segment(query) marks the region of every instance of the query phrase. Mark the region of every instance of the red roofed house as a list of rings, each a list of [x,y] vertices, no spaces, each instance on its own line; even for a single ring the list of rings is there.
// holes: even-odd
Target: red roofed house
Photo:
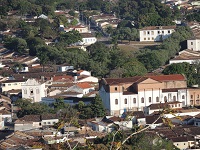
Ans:
[[[110,115],[119,115],[127,111],[132,111],[143,110],[143,108],[155,103],[160,103],[177,101],[181,102],[183,107],[190,104],[190,98],[188,92],[187,86],[187,82],[185,76],[180,74],[176,74],[172,75],[168,75],[148,76],[138,76],[126,78],[102,78],[99,84],[99,93],[103,101],[105,107]]]
[[[87,82],[80,82],[82,83],[78,83],[73,86],[67,89],[69,90],[66,91],[69,91],[81,93],[84,95],[88,94],[90,92],[95,90],[95,87],[90,84]]]

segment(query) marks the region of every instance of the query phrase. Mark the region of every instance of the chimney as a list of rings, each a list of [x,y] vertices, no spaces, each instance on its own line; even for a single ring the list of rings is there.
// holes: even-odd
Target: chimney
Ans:
[[[74,79],[74,83],[77,83],[77,70],[74,70],[73,73]]]
[[[75,74],[74,77],[74,83],[77,83],[77,74]]]

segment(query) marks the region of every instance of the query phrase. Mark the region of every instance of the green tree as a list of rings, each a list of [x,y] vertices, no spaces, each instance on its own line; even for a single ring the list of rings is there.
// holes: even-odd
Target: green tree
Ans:
[[[60,42],[62,42],[66,44],[66,46],[68,46],[77,42],[82,41],[82,38],[79,32],[75,30],[71,30],[73,31],[70,31],[66,33],[61,32],[60,36],[59,40],[60,38]]]
[[[37,46],[45,45],[44,41],[40,38],[38,37],[28,37],[30,38],[26,39],[28,47],[29,47],[29,55],[34,56],[36,56],[37,52]]]
[[[166,67],[163,71],[164,74],[184,74],[186,76],[187,80],[187,84],[190,86],[191,86],[198,83],[198,77],[195,75],[197,75],[196,68],[194,65],[190,65],[189,63],[175,63],[177,64],[172,64]]]
[[[93,117],[101,117],[105,116],[105,111],[102,100],[99,95],[96,95],[93,101],[92,102],[90,107],[93,112],[92,118]]]
[[[124,70],[123,77],[129,77],[138,75],[141,76],[146,74],[147,72],[147,71],[143,64],[141,63],[136,59],[131,59],[133,60],[129,61],[122,66],[122,67]]]
[[[27,53],[27,44],[26,40],[25,40],[21,38],[13,38],[11,39],[5,43],[5,47],[7,47],[9,49],[19,53],[19,54],[23,54]]]
[[[37,48],[37,57],[39,58],[40,62],[40,63],[43,67],[43,72],[45,67],[45,66],[50,60],[48,54],[49,56],[49,50],[48,46],[40,46],[38,47]]]
[[[43,103],[32,103],[32,100],[28,99],[18,99],[14,104],[19,107],[22,108],[18,111],[17,116],[19,117],[23,117],[25,115],[39,115],[51,112],[52,111],[50,107],[47,105]]]

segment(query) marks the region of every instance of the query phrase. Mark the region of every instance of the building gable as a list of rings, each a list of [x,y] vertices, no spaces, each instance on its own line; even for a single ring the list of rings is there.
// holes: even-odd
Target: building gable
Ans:
[[[158,81],[150,78],[148,78],[144,80],[139,83],[140,84],[149,84],[162,83]]]

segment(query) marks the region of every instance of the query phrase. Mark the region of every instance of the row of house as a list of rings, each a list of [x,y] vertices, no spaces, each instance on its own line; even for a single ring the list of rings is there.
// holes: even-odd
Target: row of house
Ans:
[[[12,79],[7,79],[3,81],[1,81],[0,87],[1,93],[3,93],[9,96],[10,96],[13,101],[20,97],[27,99],[32,99],[33,102],[39,102],[44,101],[42,102],[49,103],[54,102],[56,98],[64,98],[65,101],[69,103],[76,103],[77,99],[75,98],[80,98],[80,100],[83,96],[87,96],[88,98],[93,97],[97,94],[96,88],[98,85],[98,78],[91,76],[91,73],[87,71],[83,70],[76,70],[72,72],[67,72],[70,74],[68,75],[65,73],[61,74],[61,72],[57,72],[60,74],[56,75],[55,74],[57,73],[47,73],[43,72],[40,79],[40,77],[37,72],[36,74],[32,73],[18,74],[14,75],[14,73]],[[91,99],[89,99],[85,102],[91,101]],[[71,97],[71,99],[67,98]],[[17,78],[19,79],[14,79]]]
[[[193,64],[199,61],[200,61],[200,39],[193,38],[195,39],[191,39],[187,40],[187,49],[179,52],[179,54],[173,58],[174,59],[169,60],[169,64],[176,63],[181,63],[186,62],[190,64]]]

